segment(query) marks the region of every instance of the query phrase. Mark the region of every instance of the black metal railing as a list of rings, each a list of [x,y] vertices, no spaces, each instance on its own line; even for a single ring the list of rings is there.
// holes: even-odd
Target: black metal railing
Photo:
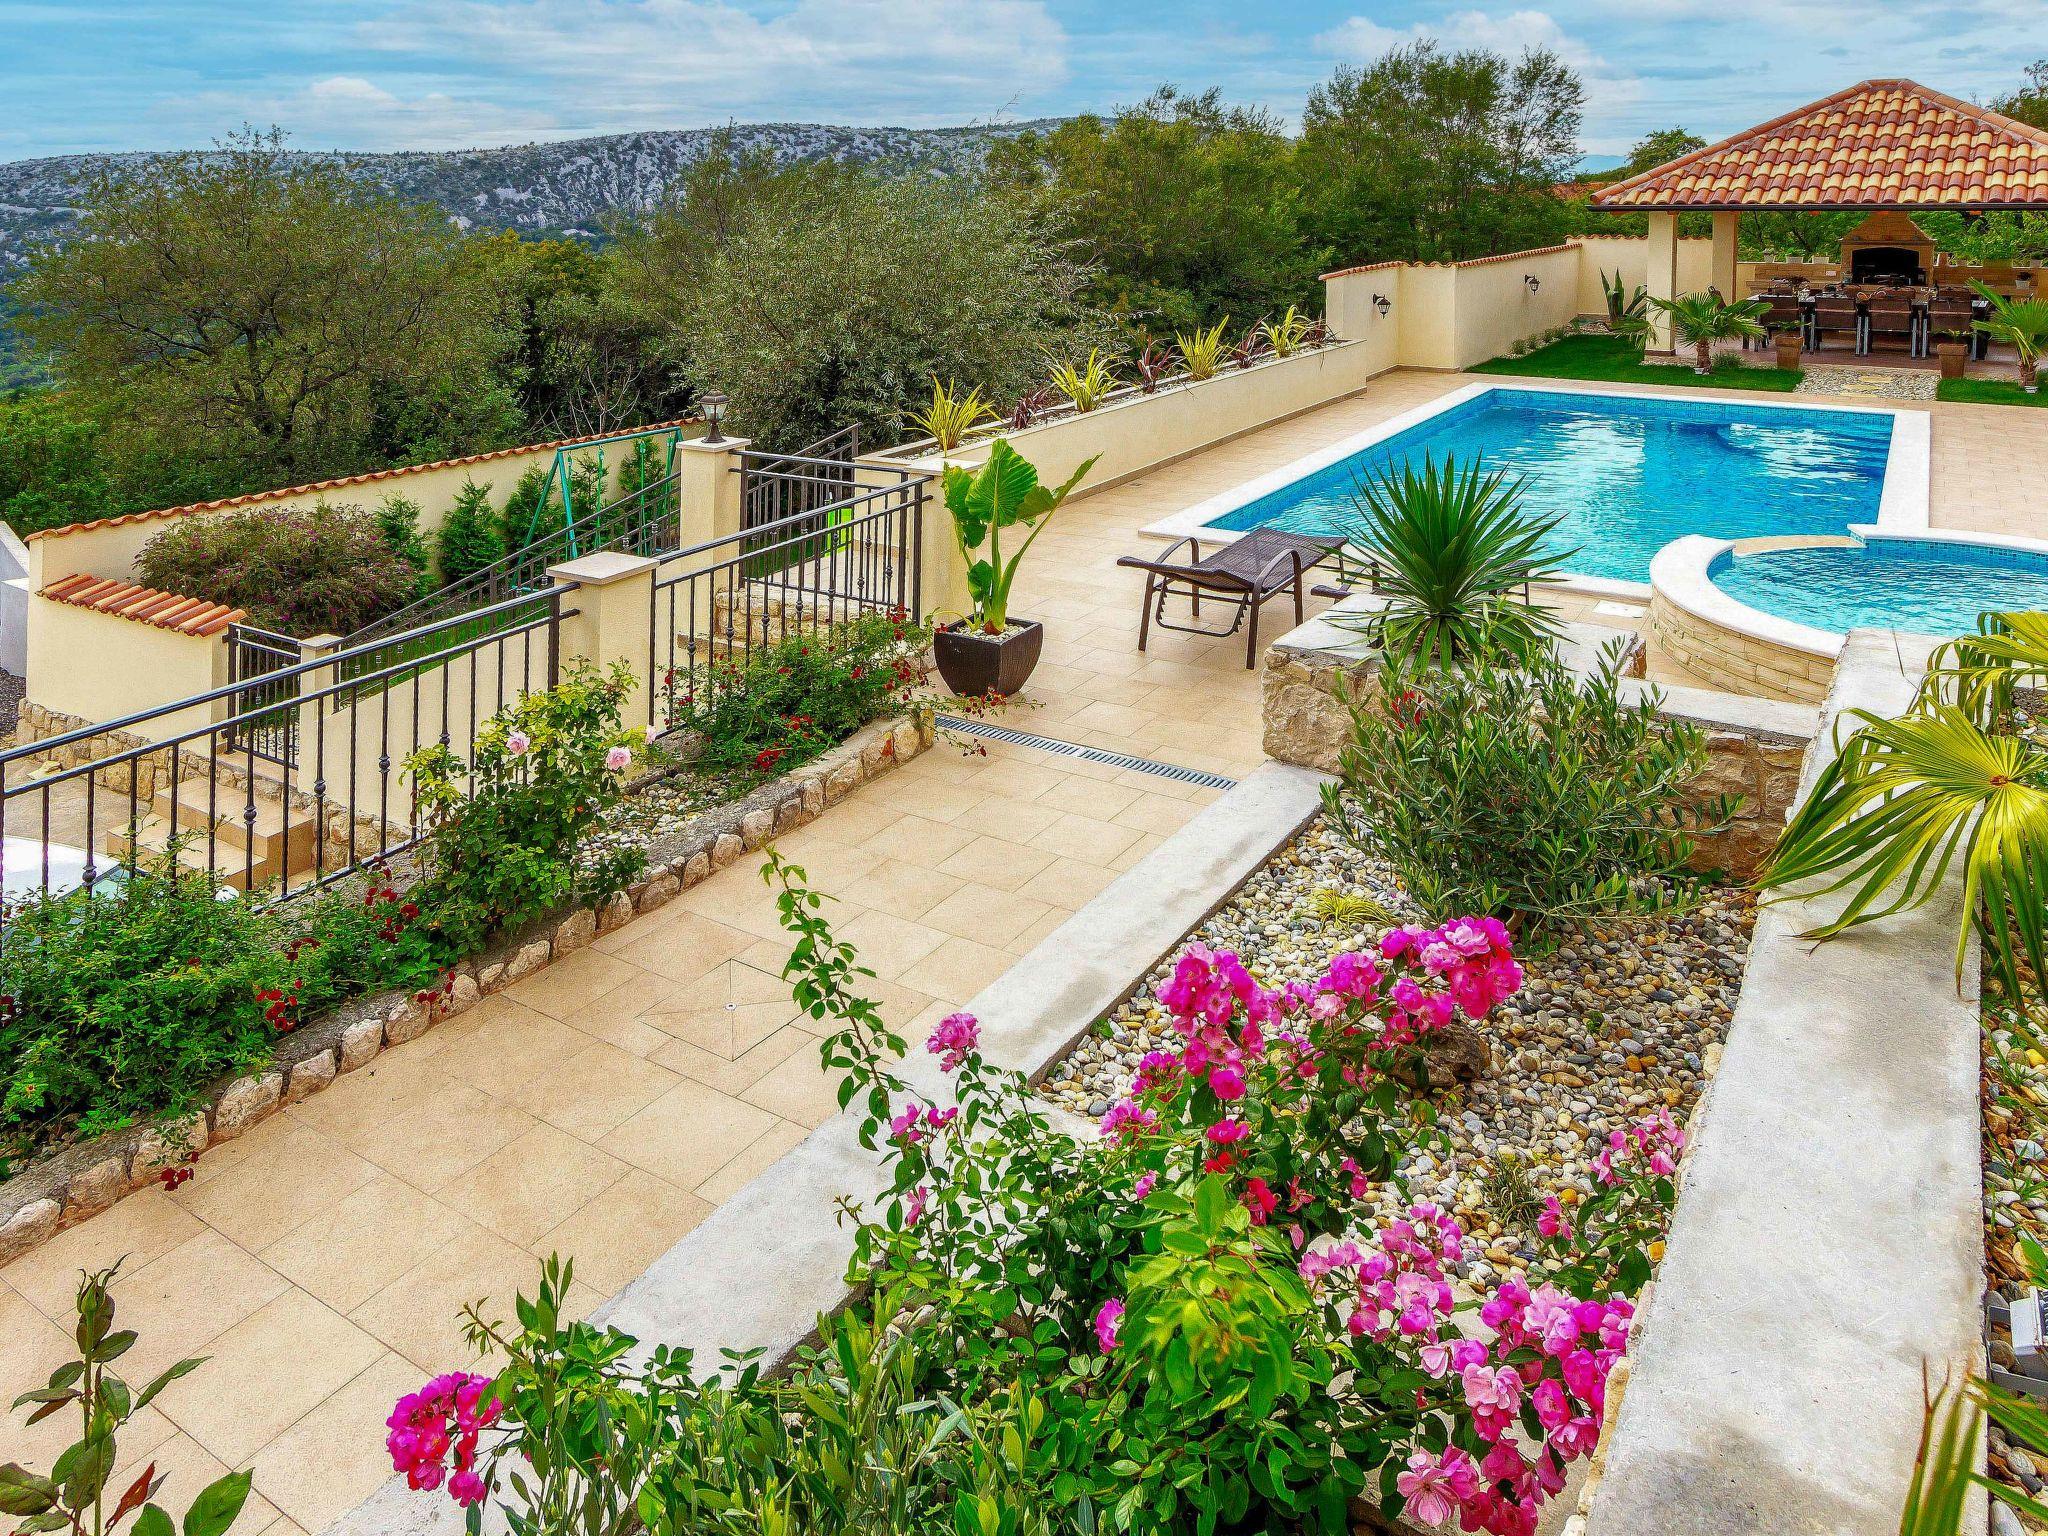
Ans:
[[[668,554],[657,566],[651,599],[648,671],[649,723],[665,727],[674,725],[692,702],[702,704],[707,694],[745,687],[745,668],[757,652],[781,640],[874,612],[918,615],[922,604],[921,539],[929,477],[906,473],[886,483],[856,490],[837,503],[816,505],[776,522]]]
[[[298,691],[296,678],[279,676],[302,659],[300,642],[293,637],[249,625],[233,624],[227,630],[228,676],[239,688],[234,709],[246,722],[238,726],[231,746],[278,764],[295,763]]]
[[[8,898],[87,887],[165,857],[204,872],[224,886],[282,898],[296,896],[414,847],[423,835],[405,764],[419,749],[439,743],[468,760],[479,726],[524,692],[553,685],[559,673],[564,587],[522,597],[411,632],[403,659],[370,665],[391,642],[379,641],[265,671],[257,689],[244,682],[0,752],[0,868]],[[260,749],[285,713],[294,717],[295,749],[276,757]],[[499,625],[477,633],[474,621],[494,618]]]

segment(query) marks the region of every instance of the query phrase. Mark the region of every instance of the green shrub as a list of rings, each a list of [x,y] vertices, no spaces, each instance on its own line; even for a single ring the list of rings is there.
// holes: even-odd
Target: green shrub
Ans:
[[[50,390],[26,390],[0,399],[0,518],[21,534],[107,516],[119,510],[116,493],[107,476],[100,422],[71,408],[61,394]]]
[[[1686,788],[1707,760],[1702,729],[1662,718],[1654,690],[1632,705],[1621,698],[1617,650],[1583,678],[1545,649],[1520,660],[1484,643],[1463,665],[1451,670],[1424,670],[1391,655],[1380,675],[1380,695],[1352,705],[1351,738],[1340,754],[1339,782],[1324,789],[1329,814],[1355,846],[1385,855],[1432,919],[1474,911],[1534,926],[1681,900],[1693,887],[1685,871],[1697,831],[1724,825],[1731,805],[1692,806]]]
[[[436,565],[440,585],[453,584],[496,562],[505,552],[502,522],[489,501],[490,485],[466,481],[444,518],[436,538]]]
[[[703,749],[694,762],[702,771],[779,773],[819,755],[872,720],[901,708],[906,693],[922,677],[916,661],[930,641],[929,630],[900,616],[872,614],[820,631],[796,635],[759,649],[743,661],[719,661],[671,676],[666,685],[670,727],[698,733]]]
[[[428,925],[454,955],[471,953],[492,936],[550,914],[575,900],[599,902],[625,886],[645,860],[639,847],[585,848],[605,808],[618,800],[621,771],[629,764],[637,735],[621,727],[621,710],[635,679],[624,662],[607,674],[578,662],[553,689],[526,694],[479,729],[468,764],[443,744],[424,749],[407,761],[420,811],[432,830],[426,853],[427,875],[414,894]]]
[[[416,584],[416,571],[381,532],[379,516],[353,506],[321,504],[309,509],[279,508],[221,512],[177,519],[145,546],[137,563],[141,580],[153,587],[246,609],[252,624],[302,638],[324,633],[347,634],[409,602]]]
[[[397,494],[392,494],[379,503],[373,514],[379,530],[388,546],[404,560],[414,573],[411,596],[415,599],[426,594],[432,587],[431,558],[419,526],[422,510],[416,502]]]

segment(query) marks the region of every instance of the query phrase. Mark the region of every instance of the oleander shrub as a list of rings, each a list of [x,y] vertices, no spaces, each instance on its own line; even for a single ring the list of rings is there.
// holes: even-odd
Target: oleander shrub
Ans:
[[[679,670],[664,682],[670,728],[694,732],[702,746],[693,763],[708,773],[780,773],[816,757],[873,720],[902,710],[923,676],[920,659],[931,642],[930,630],[900,613],[874,613],[835,625],[798,633],[744,655]]]
[[[1623,697],[1619,651],[1611,648],[1588,674],[1577,674],[1546,647],[1525,652],[1520,635],[1505,649],[1481,637],[1462,663],[1446,670],[1388,653],[1377,691],[1351,705],[1350,739],[1341,749],[1337,781],[1323,791],[1330,817],[1355,845],[1389,858],[1422,908],[1433,916],[1468,910],[1500,917],[1524,929],[1552,926],[1619,910],[1647,910],[1688,900],[1697,882],[1687,869],[1699,833],[1725,826],[1733,802],[1698,803],[1687,787],[1706,765],[1705,734],[1695,724],[1663,718],[1654,689],[1632,702]]]
[[[137,563],[141,581],[152,587],[245,609],[253,625],[302,638],[324,633],[345,635],[409,602],[416,589],[419,571],[385,533],[380,515],[355,506],[322,504],[309,508],[260,508],[189,516],[175,520],[144,547]]]

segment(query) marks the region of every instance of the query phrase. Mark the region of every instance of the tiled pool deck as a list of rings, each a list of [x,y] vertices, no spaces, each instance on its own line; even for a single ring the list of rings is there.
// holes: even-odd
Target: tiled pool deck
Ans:
[[[155,1461],[174,1507],[226,1467],[254,1467],[257,1494],[238,1536],[317,1532],[384,1481],[383,1420],[396,1396],[464,1358],[456,1314],[467,1300],[508,1301],[550,1250],[575,1256],[581,1306],[612,1292],[832,1110],[813,1039],[771,979],[784,954],[767,892],[749,859],[282,1114],[205,1157],[183,1189],[140,1193],[0,1271],[0,1402],[38,1384],[70,1346],[64,1320],[78,1269],[128,1256],[117,1291],[124,1323],[143,1335],[127,1366],[137,1379],[184,1353],[213,1358],[135,1419],[119,1472]],[[1217,793],[1018,746],[968,759],[942,743],[781,843],[841,904],[842,929],[877,971],[887,1016],[916,1040]],[[1035,548],[1017,606],[1049,627],[1030,701],[1004,722],[1024,730],[1237,777],[1261,761],[1258,676],[1243,669],[1241,640],[1156,635],[1147,655],[1136,652],[1139,574],[1114,566],[1146,523],[1469,383],[1464,376],[1402,372],[1377,380],[1367,394],[1255,433],[1071,505]],[[1933,526],[2048,536],[2048,411],[1933,405]],[[72,1432],[62,1416],[26,1432],[7,1418],[6,1458],[46,1465]],[[1594,600],[1567,597],[1559,605],[1578,617]]]

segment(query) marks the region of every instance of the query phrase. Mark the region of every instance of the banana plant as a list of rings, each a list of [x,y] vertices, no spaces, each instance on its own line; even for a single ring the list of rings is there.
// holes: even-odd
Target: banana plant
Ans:
[[[1090,456],[1057,488],[1041,484],[1035,467],[1001,438],[996,440],[987,459],[977,470],[949,464],[943,474],[943,494],[967,576],[973,608],[967,617],[969,629],[998,635],[1006,628],[1011,589],[1024,555],[1066,498],[1095,465],[1099,456]],[[1021,526],[1029,530],[1020,545],[1006,558],[1000,548],[1004,531]]]

